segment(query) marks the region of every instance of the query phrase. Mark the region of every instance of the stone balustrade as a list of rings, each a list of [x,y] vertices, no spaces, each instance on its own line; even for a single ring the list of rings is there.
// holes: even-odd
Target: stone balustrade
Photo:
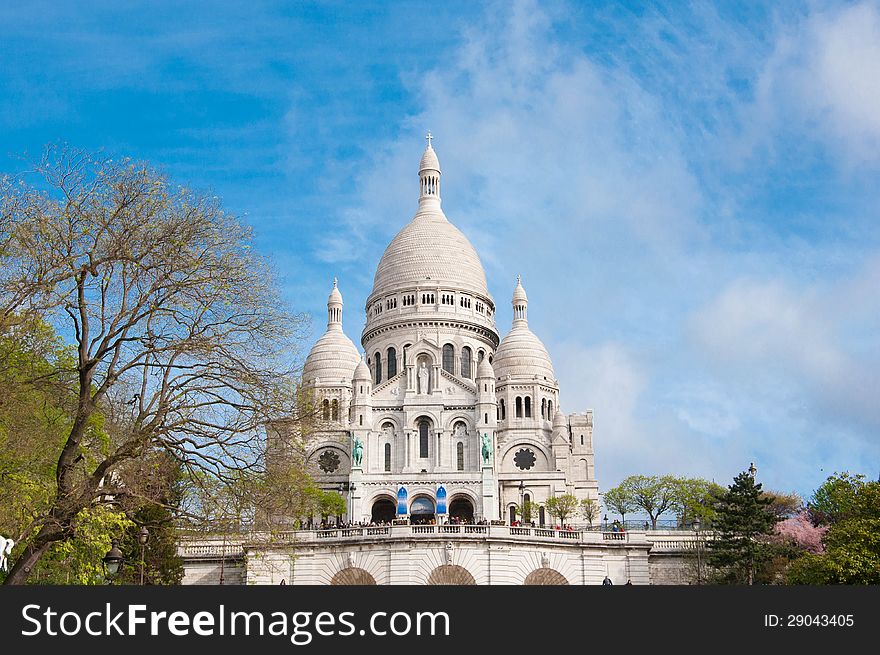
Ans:
[[[247,546],[290,544],[327,543],[406,539],[506,539],[518,541],[613,546],[633,543],[646,544],[653,540],[643,531],[613,532],[567,530],[503,525],[443,524],[439,525],[404,525],[337,528],[321,530],[304,530],[269,533],[251,533],[230,536],[225,540],[214,537],[186,536],[180,540],[178,551],[181,556],[192,558],[229,557],[241,557]],[[653,542],[667,550],[675,545],[671,538]]]

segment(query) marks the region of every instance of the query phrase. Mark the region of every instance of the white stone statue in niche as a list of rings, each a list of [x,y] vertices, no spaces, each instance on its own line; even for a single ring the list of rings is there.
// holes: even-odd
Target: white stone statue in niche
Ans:
[[[426,365],[424,361],[423,361],[420,366],[418,373],[418,383],[419,387],[418,392],[420,394],[427,394],[429,389],[428,388],[428,380],[429,372]]]
[[[15,543],[13,539],[0,536],[0,570],[8,571],[8,560]]]

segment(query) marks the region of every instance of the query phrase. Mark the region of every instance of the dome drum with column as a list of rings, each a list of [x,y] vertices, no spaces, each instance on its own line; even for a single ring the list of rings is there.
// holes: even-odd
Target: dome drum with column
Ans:
[[[598,497],[592,462],[592,428],[577,424],[581,443],[570,443],[568,435],[579,418],[566,418],[559,410],[559,389],[550,357],[542,342],[527,326],[527,296],[519,278],[513,292],[513,326],[502,340],[495,325],[495,307],[480,259],[467,237],[447,219],[441,208],[439,160],[430,140],[420,161],[418,207],[412,220],[399,231],[381,257],[365,307],[367,313],[360,354],[342,330],[342,297],[335,281],[328,302],[328,327],[306,359],[302,383],[326,399],[339,399],[338,421],[335,411],[308,436],[310,453],[325,453],[331,447],[351,452],[354,442],[361,442],[363,464],[346,472],[359,490],[346,496],[352,505],[350,515],[355,520],[387,522],[392,516],[420,521],[468,521],[506,518],[509,506],[520,502],[520,480],[527,477],[532,501],[540,505],[559,490],[571,489],[579,497]],[[339,480],[317,468],[316,481],[333,489]]]

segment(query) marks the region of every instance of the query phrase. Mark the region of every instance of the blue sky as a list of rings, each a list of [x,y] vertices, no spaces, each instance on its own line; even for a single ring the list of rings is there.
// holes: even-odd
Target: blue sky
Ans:
[[[878,3],[630,3],[536,2],[254,3],[4,3],[0,8],[0,171],[22,170],[21,156],[58,141],[148,160],[182,183],[211,191],[254,226],[261,249],[274,260],[293,309],[314,314],[313,339],[323,330],[324,304],[334,275],[346,299],[345,330],[357,344],[375,267],[388,241],[414,214],[417,195],[416,169],[428,128],[444,169],[444,212],[472,240],[484,262],[502,334],[511,326],[509,298],[519,273],[530,297],[530,324],[552,353],[565,412],[595,410],[596,473],[603,488],[634,472],[700,475],[726,483],[754,460],[767,487],[808,493],[835,469],[877,475],[880,465],[880,10]]]

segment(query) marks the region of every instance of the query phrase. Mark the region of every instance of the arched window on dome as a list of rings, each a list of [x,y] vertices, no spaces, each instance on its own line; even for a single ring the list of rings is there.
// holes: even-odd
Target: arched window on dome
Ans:
[[[384,472],[391,472],[391,444],[387,442],[384,446]]]
[[[374,357],[375,365],[374,374],[375,372],[375,383],[377,384],[382,381],[382,376],[381,355],[377,352]]]
[[[464,445],[462,442],[458,442],[457,447],[457,471],[464,471]]]
[[[477,355],[477,360],[478,364],[482,362],[485,356],[485,352],[481,349],[479,349]]]
[[[397,375],[397,362],[396,349],[393,347],[389,347],[387,351],[387,357],[388,379],[390,379],[396,375]]]
[[[542,397],[541,404],[541,419],[545,418],[546,410],[546,399]]]
[[[502,397],[502,399],[500,399],[499,407],[500,413],[500,420],[506,420],[506,408],[505,401]]]
[[[450,344],[446,344],[443,346],[442,357],[442,363],[443,369],[451,375],[455,375],[455,366],[454,347]]]
[[[553,404],[551,400],[548,400],[548,418],[552,419],[554,415],[553,414]]]
[[[331,404],[332,414],[332,420],[337,421],[339,420],[339,402],[337,399],[333,399]]]
[[[461,376],[467,379],[471,379],[472,357],[472,352],[469,346],[465,346],[462,348],[461,361]]]
[[[527,396],[525,398],[525,418],[531,418],[532,416],[531,397]]]
[[[411,346],[413,344],[404,344],[402,352],[403,364],[404,370],[407,364],[407,351]]]
[[[328,399],[324,399],[322,403],[322,420],[330,420],[330,403]]]
[[[515,418],[522,418],[523,414],[522,407],[522,397],[516,397],[515,402]]]
[[[419,457],[424,459],[428,458],[429,442],[429,423],[426,419],[419,422]]]

